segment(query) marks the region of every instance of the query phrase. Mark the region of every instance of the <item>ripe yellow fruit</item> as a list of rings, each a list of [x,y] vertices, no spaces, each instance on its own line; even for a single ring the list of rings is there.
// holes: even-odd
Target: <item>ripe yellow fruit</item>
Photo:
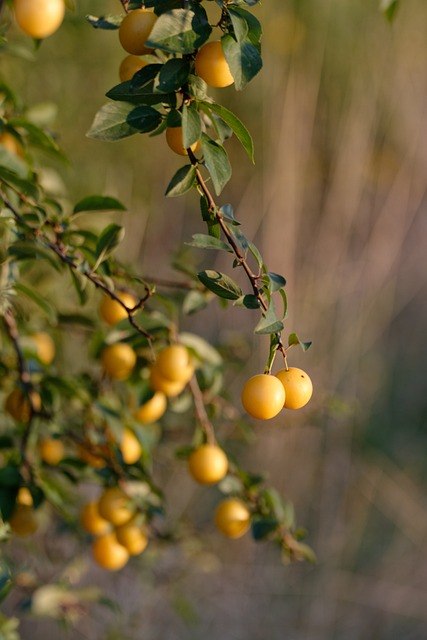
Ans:
[[[7,131],[0,134],[0,145],[1,145],[14,155],[21,157],[23,157],[23,149],[21,145],[14,135]]]
[[[184,345],[174,344],[163,349],[159,354],[155,365],[161,377],[172,382],[180,382],[186,384],[191,378],[194,372],[194,367],[188,350]]]
[[[106,533],[111,529],[111,524],[106,520],[100,516],[98,509],[98,504],[96,501],[92,501],[85,504],[80,513],[80,521],[83,528],[90,534],[98,536]]]
[[[182,127],[179,126],[175,127],[168,127],[166,130],[166,141],[168,145],[176,154],[184,156],[188,155],[187,149],[183,145],[183,136]],[[198,141],[191,145],[191,150],[195,153],[200,145]]]
[[[159,371],[156,365],[152,365],[150,372],[150,376],[149,381],[151,388],[155,391],[161,392],[168,397],[174,397],[178,395],[182,392],[184,388],[186,383],[180,382],[174,382],[167,379],[162,376]]]
[[[128,313],[120,303],[113,299],[107,294],[103,296],[100,304],[99,311],[102,318],[108,325],[112,326],[125,319],[128,318]],[[125,292],[120,292],[115,295],[130,309],[134,307],[136,303],[134,296]]]
[[[167,402],[166,395],[160,391],[156,391],[150,399],[137,409],[134,415],[135,419],[144,424],[155,422],[161,418],[165,412],[167,407]]]
[[[127,494],[123,490],[118,487],[111,487],[104,490],[98,502],[98,511],[100,516],[115,526],[119,526],[128,522],[134,516],[134,509]]]
[[[147,62],[141,59],[137,56],[130,54],[122,60],[119,69],[119,76],[121,83],[132,79],[136,72],[142,68],[147,65]]]
[[[128,53],[135,55],[142,55],[151,52],[153,49],[145,47],[145,43],[148,38],[158,17],[151,11],[144,9],[136,9],[127,14],[123,20],[119,28],[119,39],[122,46]]]
[[[35,347],[36,352],[39,359],[42,363],[46,365],[50,365],[53,360],[55,356],[55,344],[53,340],[49,334],[45,332],[38,332],[31,335],[31,339]]]
[[[284,407],[293,410],[298,409],[306,405],[312,396],[313,388],[312,382],[307,373],[300,369],[295,367],[290,367],[287,369],[283,369],[276,373],[276,377],[280,380],[285,390],[286,396]]]
[[[103,351],[101,357],[101,361],[104,371],[110,378],[118,380],[124,380],[130,376],[137,360],[137,357],[135,352],[130,345],[122,342],[107,346]]]
[[[20,536],[25,536],[33,534],[38,529],[39,523],[35,512],[32,506],[27,504],[17,503],[13,512],[9,520],[9,523],[13,532]]]
[[[119,445],[123,460],[126,464],[133,464],[137,462],[141,457],[142,449],[139,441],[133,432],[129,428],[124,428],[123,431],[121,441]]]
[[[106,467],[106,462],[104,456],[109,454],[109,449],[106,445],[102,446],[96,447],[96,451],[100,450],[99,451],[99,455],[96,455],[96,453],[87,449],[84,445],[79,445],[77,451],[79,457],[85,462],[91,466],[95,469],[100,469]],[[90,448],[93,449],[94,445],[90,442]]]
[[[249,530],[251,522],[251,515],[249,510],[241,500],[234,498],[229,498],[220,503],[217,508],[215,514],[215,525],[224,535],[230,538],[238,538],[244,535]]]
[[[14,0],[13,5],[17,24],[22,31],[31,37],[38,39],[45,38],[53,33],[58,29],[62,22],[65,14],[65,5],[63,0]]]
[[[15,388],[6,398],[4,407],[6,412],[15,420],[19,422],[29,422],[31,415],[31,406],[28,398],[21,389]],[[41,396],[36,392],[31,392],[31,400],[35,411],[40,411],[41,407]]]
[[[23,505],[32,506],[33,504],[33,499],[31,494],[28,488],[26,487],[20,487],[16,500],[16,502]]]
[[[95,562],[104,569],[111,571],[117,571],[124,567],[129,558],[129,553],[125,547],[118,542],[115,532],[110,532],[99,537],[92,543],[92,551]]]
[[[57,465],[64,457],[65,453],[65,448],[63,443],[60,439],[56,438],[43,438],[39,443],[38,447],[40,458],[46,463],[53,466]]]
[[[247,413],[253,417],[264,420],[272,418],[278,414],[284,406],[285,400],[285,392],[282,384],[277,385],[278,380],[275,376],[267,374],[259,374],[250,378],[245,384],[242,391],[242,404]]]
[[[227,473],[228,469],[228,460],[226,455],[222,449],[216,445],[206,444],[196,449],[190,456],[188,462],[188,467],[191,475],[198,483],[207,485],[216,483],[223,479]]]
[[[195,59],[195,68],[196,72],[209,86],[213,87],[222,88],[233,84],[234,80],[223,51],[222,46],[220,41],[213,41],[205,44],[199,49]]]
[[[148,539],[145,530],[135,520],[131,520],[130,522],[116,528],[116,534],[118,542],[126,548],[130,555],[139,555],[144,551],[148,543]]]

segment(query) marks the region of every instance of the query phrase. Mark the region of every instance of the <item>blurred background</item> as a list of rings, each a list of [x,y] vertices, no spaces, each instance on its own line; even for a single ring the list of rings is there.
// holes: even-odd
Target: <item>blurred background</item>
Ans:
[[[424,340],[427,321],[427,266],[424,252],[427,242],[427,6],[424,0],[406,0],[392,25],[385,21],[375,0],[269,0],[254,10],[264,24],[264,70],[241,95],[232,88],[222,90],[217,99],[239,115],[253,134],[256,151],[255,168],[233,140],[228,144],[234,175],[220,202],[232,202],[248,236],[257,242],[271,270],[286,275],[289,306],[287,330],[315,343],[306,354],[293,349],[288,362],[309,371],[315,385],[314,401],[299,413],[255,428],[255,445],[240,455],[252,470],[267,473],[270,482],[294,503],[298,522],[309,530],[307,540],[317,552],[318,564],[282,566],[276,549],[250,540],[226,541],[213,531],[210,518],[216,490],[197,489],[180,465],[166,466],[159,471],[169,498],[171,518],[195,520],[198,536],[184,535],[178,548],[153,548],[113,578],[94,567],[82,582],[101,586],[119,609],[93,608],[63,637],[114,640],[215,640],[424,640],[427,636],[427,375],[427,351]],[[45,181],[74,201],[95,192],[119,197],[130,209],[120,217],[127,229],[123,255],[147,277],[176,278],[170,264],[181,244],[203,228],[195,196],[166,200],[163,192],[181,160],[168,151],[165,140],[140,136],[110,145],[84,138],[96,111],[106,100],[103,94],[118,82],[117,71],[123,55],[115,32],[95,31],[84,22],[84,14],[119,12],[118,0],[81,0],[61,30],[42,44],[33,61],[2,60],[2,69],[29,104],[55,102],[58,106],[54,128],[71,163],[47,171]],[[224,313],[216,303],[207,311],[183,320],[183,327],[245,353],[245,365],[229,374],[229,388],[237,400],[243,380],[264,367],[266,344],[252,335],[255,315],[232,309]],[[60,633],[54,622],[22,617],[21,635],[31,640]],[[188,259],[213,268],[231,269],[225,261],[192,252]],[[60,539],[53,538],[48,575],[62,551]]]

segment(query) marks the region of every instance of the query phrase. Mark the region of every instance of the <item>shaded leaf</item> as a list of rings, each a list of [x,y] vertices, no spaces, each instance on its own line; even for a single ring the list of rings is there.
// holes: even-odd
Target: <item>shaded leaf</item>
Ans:
[[[204,133],[202,133],[201,139],[202,149],[204,157],[204,163],[212,179],[216,195],[220,195],[222,190],[231,177],[231,166],[226,152],[223,146],[217,143]]]
[[[191,54],[198,48],[208,39],[212,29],[209,23],[205,10],[200,6],[193,5],[194,10],[186,9],[174,9],[160,15],[151,32],[149,38],[146,42],[146,46],[172,53]]]
[[[259,72],[262,67],[262,59],[257,47],[253,43],[248,40],[243,40],[237,43],[231,35],[225,35],[222,39],[223,50],[235,82],[235,86],[237,90],[242,90],[251,79]]]
[[[232,252],[227,244],[221,240],[210,235],[202,234],[193,234],[192,241],[184,244],[198,248],[204,249],[223,250],[223,251]]]
[[[115,198],[107,196],[94,195],[83,198],[76,204],[73,210],[74,214],[86,211],[105,211],[110,210],[125,211],[126,207],[121,202]]]
[[[108,15],[100,17],[90,15],[86,15],[86,20],[95,28],[107,30],[114,30],[118,29],[123,19],[123,16],[117,15]]]
[[[253,538],[257,541],[265,539],[267,537],[276,530],[279,524],[278,520],[273,518],[263,518],[258,519],[254,518],[253,522],[252,520],[251,530]]]
[[[231,129],[241,143],[253,163],[254,161],[254,147],[252,138],[248,130],[236,115],[226,108],[215,103],[203,102],[202,105],[205,111],[212,112],[218,115]]]
[[[258,297],[253,294],[247,294],[238,299],[234,302],[234,306],[243,307],[250,309],[257,309],[260,307],[260,303]]]
[[[243,293],[239,285],[226,275],[214,270],[205,270],[196,275],[205,287],[217,295],[222,298],[235,300],[241,297]]]
[[[98,241],[95,253],[97,261],[104,260],[110,255],[123,239],[125,232],[124,228],[114,223],[110,223],[102,232]]]
[[[161,65],[161,69],[158,78],[158,82],[156,86],[156,90],[166,93],[177,91],[186,83],[189,75],[190,67],[189,61],[179,58],[174,58],[169,60],[163,65]]]
[[[275,333],[282,331],[284,327],[282,322],[277,318],[273,305],[271,305],[260,320],[255,328],[254,332],[261,335]]]
[[[200,116],[196,108],[192,105],[189,106],[183,105],[182,116],[183,145],[186,150],[199,140],[202,132]]]
[[[87,137],[99,140],[110,141],[114,141],[122,139],[135,134],[139,131],[136,128],[131,126],[128,121],[128,117],[131,111],[135,108],[133,104],[122,102],[111,102],[103,106],[97,113],[90,129],[87,133]]]
[[[189,191],[193,186],[195,181],[196,175],[196,171],[194,166],[190,164],[182,167],[176,172],[169,184],[166,190],[165,195],[168,197],[174,197],[179,196]]]

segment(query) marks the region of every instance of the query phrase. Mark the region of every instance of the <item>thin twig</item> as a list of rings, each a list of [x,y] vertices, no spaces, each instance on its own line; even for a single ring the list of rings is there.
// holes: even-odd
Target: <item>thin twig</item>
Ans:
[[[250,267],[229,230],[222,217],[216,204],[214,199],[207,186],[200,171],[198,161],[191,149],[187,149],[190,160],[195,169],[196,177],[197,182],[207,201],[209,210],[215,217],[220,226],[222,231],[234,253],[236,258],[243,268],[248,277],[254,293],[259,302],[260,306],[265,312],[269,309],[262,295],[257,283],[258,278],[252,271]]]
[[[216,440],[213,426],[212,425],[207,414],[204,402],[203,395],[195,375],[190,379],[189,385],[193,398],[197,420],[205,433],[208,444],[215,444]]]
[[[136,305],[132,307],[128,307],[113,290],[104,283],[91,271],[86,269],[78,272],[103,291],[119,304],[126,312],[131,325],[150,342],[155,338],[138,324],[133,315],[136,310],[140,309],[152,293],[148,285],[145,285],[146,295],[139,299]],[[66,248],[61,244],[54,243],[44,234],[40,230],[29,225],[13,205],[3,191],[0,191],[0,195],[5,205],[19,222],[25,225],[28,230],[33,234],[34,238],[40,240],[59,257],[60,260],[74,270],[78,270],[79,266],[75,259],[66,254]],[[23,198],[24,202],[27,199]]]

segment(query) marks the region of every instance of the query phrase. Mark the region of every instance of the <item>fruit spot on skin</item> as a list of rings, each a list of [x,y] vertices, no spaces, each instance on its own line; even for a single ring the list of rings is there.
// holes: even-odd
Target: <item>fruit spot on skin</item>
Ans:
[[[313,388],[312,381],[306,372],[296,367],[290,367],[287,369],[282,369],[276,373],[276,377],[280,380],[285,390],[286,398],[284,405],[285,408],[295,410],[301,408],[307,404],[312,396]]]

